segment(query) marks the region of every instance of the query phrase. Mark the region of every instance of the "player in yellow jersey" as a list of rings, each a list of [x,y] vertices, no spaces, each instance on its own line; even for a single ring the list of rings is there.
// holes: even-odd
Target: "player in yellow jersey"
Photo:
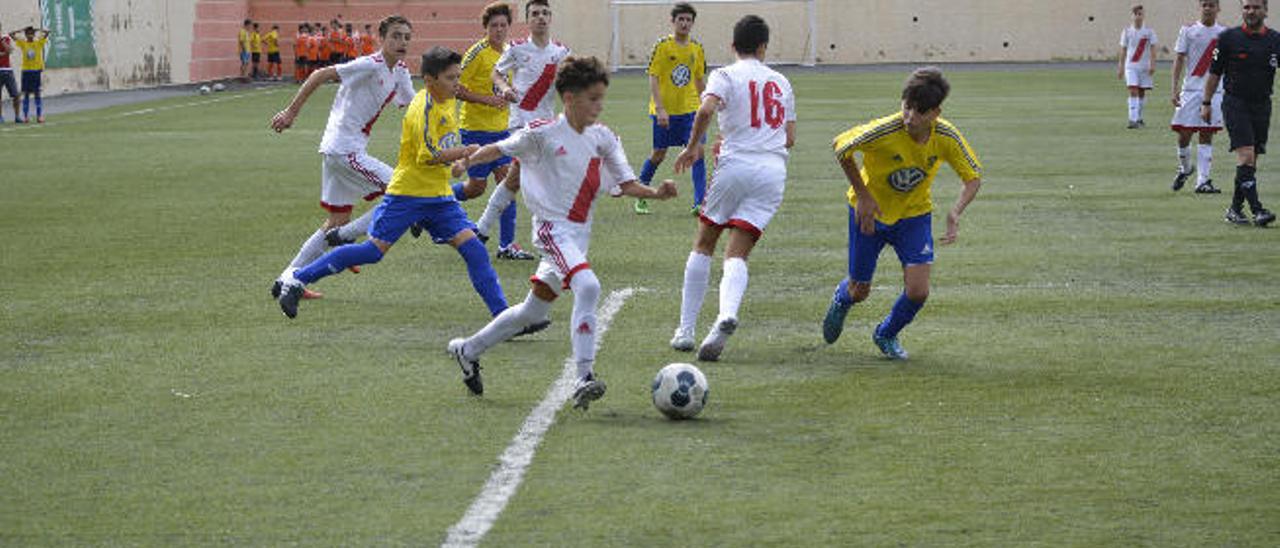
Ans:
[[[251,50],[250,38],[252,23],[252,19],[244,19],[242,27],[238,32],[237,43],[238,53],[241,65],[240,76],[242,80],[248,80],[250,73]]]
[[[31,26],[27,26],[22,31],[21,38],[16,31],[11,35],[17,48],[21,53],[22,61],[21,65],[22,75],[22,106],[24,123],[30,123],[29,108],[29,100],[34,95],[37,112],[37,122],[44,123],[43,104],[41,92],[42,74],[45,67],[45,52],[48,41],[49,31],[45,29],[37,29]]]
[[[679,2],[670,10],[673,33],[660,39],[653,48],[647,72],[650,86],[649,114],[652,121],[653,148],[651,155],[643,164],[639,178],[640,183],[649,185],[658,167],[665,159],[667,147],[688,145],[695,114],[701,103],[701,96],[706,84],[706,67],[705,54],[700,43],[690,37],[697,13],[693,6],[686,2]],[[699,157],[692,167],[693,195],[692,213],[699,213],[706,189],[706,172],[704,159]],[[649,214],[648,202],[640,198],[635,205],[636,214]]]
[[[279,46],[279,25],[273,25],[270,31],[263,36],[264,47],[267,58],[267,77],[280,81],[282,74],[282,63]]]
[[[947,215],[943,245],[956,242],[960,216],[981,187],[981,163],[958,129],[938,115],[951,87],[938,68],[928,67],[915,70],[907,80],[902,94],[902,112],[860,125],[838,135],[833,142],[836,157],[849,181],[849,231],[848,276],[839,283],[823,322],[823,336],[830,345],[840,336],[849,307],[867,298],[880,252],[887,243],[894,248],[903,266],[905,288],[885,320],[874,330],[873,340],[882,353],[891,359],[907,359],[907,353],[898,341],[898,333],[912,320],[928,298],[930,269],[934,256],[931,228],[931,185],[943,162],[951,166],[965,186]],[[854,152],[863,154],[860,170]]]
[[[256,22],[252,24],[252,30],[249,36],[249,48],[251,59],[251,75],[253,79],[257,79],[261,77],[260,66],[262,50],[262,37],[259,24]]]
[[[379,262],[397,240],[415,223],[422,225],[436,243],[449,243],[463,257],[473,286],[494,316],[508,308],[505,298],[484,246],[475,236],[475,227],[454,197],[449,182],[452,175],[461,175],[462,163],[455,168],[451,165],[476,151],[477,145],[462,146],[458,130],[455,91],[460,75],[460,54],[446,48],[434,47],[423,55],[421,66],[426,89],[418,92],[408,107],[403,123],[398,161],[386,193],[374,212],[367,241],[340,246],[286,277],[279,301],[282,311],[290,318],[295,317],[305,285],[354,266]]]
[[[502,2],[494,2],[484,7],[481,19],[487,35],[469,48],[463,57],[459,96],[461,103],[462,143],[482,146],[508,138],[508,101],[494,93],[492,77],[495,65],[507,46],[507,37],[512,18],[510,5]],[[468,167],[468,182],[453,184],[454,195],[460,200],[467,200],[481,195],[485,192],[490,174],[499,182],[506,178],[512,159],[504,156],[492,162]],[[498,259],[531,260],[536,257],[515,243],[517,205],[513,200],[502,212],[499,218],[499,240]]]

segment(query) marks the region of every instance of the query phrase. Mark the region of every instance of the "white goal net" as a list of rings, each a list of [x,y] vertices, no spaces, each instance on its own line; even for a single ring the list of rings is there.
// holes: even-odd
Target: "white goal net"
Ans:
[[[770,39],[766,61],[772,64],[797,64],[811,66],[816,63],[816,45],[817,11],[816,0],[699,0],[690,2],[698,12],[692,33],[693,38],[702,43],[709,65],[725,65],[735,60],[731,49],[733,25],[745,14],[754,14],[763,18],[770,26]],[[661,37],[671,33],[670,10],[677,0],[610,0],[611,36],[609,65],[612,70],[647,67],[652,46]]]

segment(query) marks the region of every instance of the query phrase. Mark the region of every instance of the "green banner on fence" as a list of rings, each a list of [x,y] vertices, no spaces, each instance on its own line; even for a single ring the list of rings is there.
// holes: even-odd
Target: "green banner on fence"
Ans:
[[[93,0],[41,0],[41,7],[43,26],[50,31],[48,51],[46,57],[48,68],[91,67],[97,66],[93,18]]]

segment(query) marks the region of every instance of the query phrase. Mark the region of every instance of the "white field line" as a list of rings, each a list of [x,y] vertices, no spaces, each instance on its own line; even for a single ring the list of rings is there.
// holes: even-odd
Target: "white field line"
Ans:
[[[499,466],[493,472],[480,493],[460,520],[449,529],[447,537],[442,546],[449,547],[475,547],[491,528],[519,486],[538,446],[554,421],[557,413],[569,400],[576,375],[576,366],[571,356],[565,360],[561,376],[549,388],[544,398],[529,415],[509,445],[499,458]],[[634,287],[612,291],[597,312],[597,333],[596,344],[598,348],[614,316],[619,312],[626,300],[638,292]]]
[[[33,131],[40,127],[48,127],[64,125],[76,125],[121,119],[137,116],[150,114],[183,108],[202,106],[277,92],[281,89],[271,88],[258,90],[235,94],[231,94],[166,106],[145,108],[97,118],[89,118],[70,121],[55,121],[42,124],[9,125],[0,129],[0,133],[6,133],[18,131]]]

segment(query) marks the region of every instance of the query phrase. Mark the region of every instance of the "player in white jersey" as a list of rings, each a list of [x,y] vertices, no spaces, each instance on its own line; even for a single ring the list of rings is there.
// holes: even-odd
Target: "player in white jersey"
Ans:
[[[552,91],[559,63],[571,55],[569,48],[549,38],[552,15],[548,0],[528,0],[525,5],[526,17],[529,23],[530,38],[512,43],[503,53],[495,65],[493,76],[495,90],[511,104],[509,112],[509,127],[512,131],[536,120],[554,118],[555,95]],[[478,232],[486,239],[493,223],[513,200],[520,187],[521,165],[516,161],[500,185],[496,186],[477,224]]]
[[[393,168],[369,155],[366,150],[371,130],[385,106],[393,101],[402,108],[412,102],[415,92],[408,67],[403,61],[411,36],[411,25],[407,19],[395,14],[383,20],[379,26],[382,48],[379,52],[342,64],[318,70],[311,74],[287,107],[272,118],[271,126],[277,133],[288,129],[312,93],[325,82],[340,81],[318,152],[323,155],[321,205],[329,214],[324,224],[304,242],[299,252],[272,285],[272,296],[277,299],[285,275],[310,263],[325,253],[327,247],[351,243],[368,229],[373,212],[372,208],[353,222],[349,222],[354,205],[358,199],[369,201],[381,196],[392,176]],[[319,293],[311,292],[303,298],[319,298]]]
[[[525,205],[532,213],[534,240],[543,257],[531,281],[534,286],[523,303],[507,309],[471,337],[452,339],[447,348],[462,369],[464,383],[476,396],[483,393],[479,358],[486,350],[546,317],[551,305],[564,289],[572,289],[574,296],[570,336],[577,373],[573,396],[575,407],[584,408],[604,394],[606,386],[595,374],[596,310],[601,286],[587,259],[593,211],[597,198],[616,189],[622,195],[662,200],[677,196],[675,184],[669,180],[654,188],[638,184],[617,135],[596,121],[602,109],[609,78],[602,63],[594,57],[568,58],[562,63],[553,84],[566,109],[559,118],[533,121],[500,142],[484,146],[462,162],[461,168],[491,161],[506,154],[523,163]]]
[[[747,15],[734,26],[733,47],[739,59],[733,64],[711,72],[688,143],[675,162],[675,172],[683,172],[702,156],[702,141],[713,114],[718,113],[721,143],[714,173],[706,195],[695,240],[685,268],[680,319],[670,346],[679,351],[692,351],[697,317],[708,285],[711,262],[720,233],[730,228],[720,288],[720,309],[716,321],[698,349],[698,360],[716,361],[738,324],[738,311],[748,283],[747,257],[783,200],[788,153],[795,141],[795,99],[789,80],[763,63],[769,40],[769,27],[759,16]]]
[[[1219,34],[1227,28],[1216,21],[1220,9],[1219,0],[1200,0],[1200,19],[1181,28],[1175,47],[1176,57],[1172,74],[1172,102],[1175,109],[1170,128],[1178,134],[1178,168],[1172,187],[1174,191],[1180,190],[1193,171],[1190,149],[1193,134],[1199,134],[1195,170],[1198,174],[1195,193],[1212,194],[1221,192],[1212,183],[1210,172],[1212,163],[1213,135],[1223,128],[1221,105],[1223,95],[1221,87],[1211,99],[1211,121],[1205,122],[1200,116],[1204,84],[1209,72]]]
[[[1129,113],[1128,129],[1144,128],[1143,113],[1146,90],[1153,88],[1153,78],[1155,71],[1157,38],[1153,29],[1143,26],[1144,18],[1144,8],[1139,4],[1131,9],[1133,24],[1123,30],[1120,42],[1120,53],[1118,73],[1119,78],[1126,83],[1129,91],[1128,107]]]

